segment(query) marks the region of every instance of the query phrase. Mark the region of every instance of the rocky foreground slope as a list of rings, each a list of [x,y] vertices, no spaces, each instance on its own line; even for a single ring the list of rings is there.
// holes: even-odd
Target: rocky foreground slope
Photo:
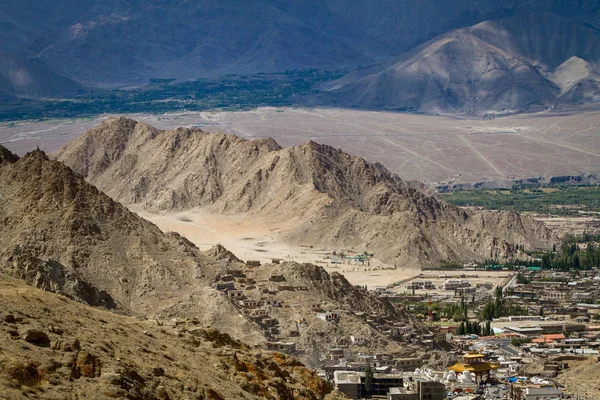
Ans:
[[[63,296],[38,290],[0,273],[0,340],[2,344],[0,355],[0,396],[4,399],[39,398],[50,399],[83,398],[125,398],[135,400],[198,399],[206,400],[241,399],[336,399],[337,395],[331,393],[332,387],[295,359],[283,354],[250,349],[245,345],[214,329],[191,325],[178,327],[158,325],[154,322],[119,316],[76,303]]]
[[[262,221],[287,224],[284,238],[294,243],[351,247],[373,251],[382,259],[407,265],[436,265],[443,260],[459,261],[509,258],[517,255],[517,245],[530,249],[547,247],[554,241],[551,233],[543,226],[524,216],[513,213],[482,212],[470,214],[443,201],[422,184],[404,181],[392,174],[384,167],[347,154],[337,149],[310,141],[302,146],[282,148],[272,139],[247,140],[222,133],[210,134],[197,129],[180,128],[166,132],[126,118],[111,118],[57,152],[56,157],[113,198],[132,208],[156,213],[185,210],[200,207],[215,213],[243,214],[256,216]]]

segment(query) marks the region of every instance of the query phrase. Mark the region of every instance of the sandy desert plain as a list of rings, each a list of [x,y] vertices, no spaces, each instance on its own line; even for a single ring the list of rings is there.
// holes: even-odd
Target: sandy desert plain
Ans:
[[[261,108],[245,112],[188,112],[160,115],[135,114],[126,116],[162,129],[169,129],[182,126],[197,127],[209,132],[223,131],[247,138],[272,137],[282,146],[298,145],[310,139],[340,148],[347,152],[384,165],[403,179],[420,180],[430,184],[450,182],[467,183],[486,181],[500,182],[527,177],[590,173],[600,174],[600,111],[596,109],[576,112],[551,112],[484,119],[336,109],[274,108]],[[417,277],[421,271],[384,264],[375,257],[368,267],[350,264],[332,265],[326,258],[334,249],[289,246],[279,238],[286,226],[268,226],[247,216],[213,216],[197,210],[179,214],[161,215],[141,214],[165,231],[177,231],[203,249],[220,242],[243,260],[254,259],[267,262],[274,258],[321,264],[328,270],[342,272],[354,285],[385,286]],[[15,123],[0,126],[0,143],[20,155],[37,147],[51,153],[110,116],[106,115],[89,119]],[[503,283],[507,278],[506,273],[479,273],[480,278],[472,279],[473,284],[480,282]],[[560,227],[577,221],[553,221]],[[460,275],[463,271],[453,271],[446,275]],[[394,290],[404,290],[404,283]]]
[[[202,250],[206,250],[218,243],[223,245],[238,257],[244,260],[257,260],[267,264],[274,259],[285,261],[295,261],[301,263],[310,263],[322,266],[329,272],[340,272],[353,284],[366,285],[370,288],[389,287],[390,292],[406,292],[405,285],[412,280],[430,280],[438,289],[446,279],[461,277],[466,274],[465,279],[470,281],[473,286],[479,283],[492,283],[494,287],[507,282],[512,275],[508,272],[488,271],[422,271],[411,268],[404,268],[400,265],[388,265],[375,257],[366,264],[347,260],[342,261],[331,253],[343,251],[352,256],[352,249],[312,248],[308,246],[303,247],[291,246],[282,241],[280,234],[292,227],[285,224],[268,225],[250,217],[242,215],[217,216],[207,214],[200,210],[172,214],[160,215],[139,212],[140,215],[154,223],[164,231],[175,231],[187,238]],[[452,292],[435,289],[426,291],[431,294],[448,294]],[[331,260],[335,260],[341,264],[333,264]],[[426,293],[418,289],[415,293]]]

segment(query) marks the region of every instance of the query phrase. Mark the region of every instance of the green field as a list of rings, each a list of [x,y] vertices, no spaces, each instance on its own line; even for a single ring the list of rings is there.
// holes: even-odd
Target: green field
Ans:
[[[39,99],[33,100],[23,99],[11,102],[0,103],[0,122],[23,120],[54,119],[91,116],[107,113],[158,113],[182,111],[229,110],[235,111],[251,109],[262,106],[284,106],[296,104],[298,97],[308,95],[319,91],[319,85],[344,75],[347,71],[333,71],[311,69],[287,71],[280,73],[245,75],[232,75],[181,82],[168,79],[154,79],[147,85],[132,89],[106,90],[91,90],[73,98],[63,99]]]
[[[447,201],[458,206],[476,206],[492,210],[501,210],[526,211],[556,215],[577,215],[582,213],[595,213],[600,212],[600,186],[563,186],[561,187],[520,189],[510,190],[468,190],[443,193],[439,194]]]

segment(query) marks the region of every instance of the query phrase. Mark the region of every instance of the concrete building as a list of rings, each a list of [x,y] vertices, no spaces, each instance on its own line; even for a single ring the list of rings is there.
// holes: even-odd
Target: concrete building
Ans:
[[[344,394],[349,398],[353,400],[357,400],[363,397],[363,387],[361,383],[361,378],[359,373],[354,371],[334,371],[334,383],[337,390]]]
[[[219,282],[215,283],[214,288],[219,291],[228,290],[235,290],[235,282],[233,281],[229,282]]]
[[[243,291],[241,290],[228,290],[227,295],[231,298],[236,299],[240,299],[244,297]]]
[[[443,291],[444,290],[455,290],[461,288],[466,288],[471,286],[471,284],[469,281],[465,280],[449,279],[450,280],[446,280],[442,286]]]
[[[421,367],[423,364],[423,360],[419,358],[399,358],[395,360],[396,362],[396,367],[398,370],[405,371],[413,371],[417,368]]]
[[[364,337],[354,336],[350,336],[350,338],[352,345],[359,346],[363,346],[367,344],[368,342],[368,340]]]
[[[562,390],[556,387],[548,386],[544,387],[534,386],[524,386],[512,385],[510,393],[510,398],[514,400],[555,400],[564,398]]]
[[[248,260],[246,263],[247,266],[252,267],[259,267],[261,266],[261,262],[260,261],[252,260]]]
[[[289,342],[267,342],[267,350],[274,351],[282,352],[288,354],[295,352],[296,348],[296,347],[295,343]]]
[[[244,307],[245,308],[254,308],[259,307],[263,304],[262,303],[260,300],[250,299],[245,299],[247,300],[242,300],[239,302],[240,306]]]
[[[264,300],[264,305],[266,306],[277,307],[281,307],[282,305],[281,301],[278,300],[273,298],[269,298]]]
[[[339,314],[336,312],[325,312],[323,313],[318,313],[317,316],[319,318],[326,321],[330,322],[339,320]]]
[[[401,387],[390,388],[388,395],[388,400],[418,400],[419,396],[416,391],[412,391],[406,388]]]
[[[418,399],[421,400],[444,400],[446,397],[446,387],[443,383],[431,381],[418,381],[417,391],[419,396]]]
[[[353,400],[361,399],[367,395],[365,383],[365,373],[353,371],[334,371],[334,383],[337,389]],[[391,388],[403,387],[403,380],[402,375],[394,374],[381,374],[375,373],[373,376],[372,387],[370,393],[371,396],[378,396],[387,397]]]

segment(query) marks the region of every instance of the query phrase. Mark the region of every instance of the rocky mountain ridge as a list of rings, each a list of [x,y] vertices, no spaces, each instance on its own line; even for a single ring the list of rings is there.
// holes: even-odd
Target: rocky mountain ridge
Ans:
[[[434,265],[443,260],[479,260],[511,257],[517,254],[516,245],[523,245],[528,249],[549,246],[554,239],[546,228],[526,217],[516,214],[484,212],[472,215],[445,202],[420,183],[403,181],[379,164],[372,164],[333,148],[310,141],[302,146],[282,148],[271,139],[247,140],[221,133],[209,134],[197,129],[180,128],[172,131],[161,131],[131,119],[110,119],[60,150],[56,157],[113,198],[135,209],[161,213],[185,210],[197,207],[224,214],[244,213],[268,222],[286,222],[288,228],[284,234],[287,240],[297,243],[364,248],[374,251],[385,260],[413,265]],[[492,221],[503,229],[499,230],[491,225]]]
[[[229,294],[218,287],[218,282],[228,282],[257,302],[264,303],[264,290],[270,283],[270,275],[253,277],[254,271],[221,245],[204,252],[176,233],[166,233],[108,197],[60,162],[51,160],[42,152],[37,150],[19,158],[0,146],[0,272],[22,280],[37,288],[67,296],[82,303],[110,310],[117,314],[162,320],[193,321],[199,327],[214,327],[249,344],[265,347],[268,341],[279,341],[270,328],[279,326],[283,336],[295,325],[296,313],[304,315],[308,328],[321,323],[310,303],[303,300],[304,296],[336,310],[354,309],[365,313],[376,312],[392,323],[421,330],[420,325],[404,313],[395,310],[386,302],[375,298],[365,291],[358,291],[342,276],[330,276],[320,267],[290,263],[261,267],[262,274],[283,274],[300,290],[270,288],[269,299],[283,301],[286,307],[277,312],[279,322],[271,318],[269,325],[261,319],[274,315],[268,303],[262,306],[258,318]],[[335,326],[336,335],[319,341],[322,346],[305,353],[316,336],[317,329],[306,330],[300,337],[295,354],[310,362],[319,361],[338,338],[348,338],[353,330],[363,330],[373,338],[374,350],[388,346],[400,346],[349,312],[343,323]],[[331,286],[354,296],[340,296]],[[297,299],[294,308],[288,309],[292,299]],[[326,324],[319,329],[333,329]],[[232,278],[233,270],[238,278]]]

